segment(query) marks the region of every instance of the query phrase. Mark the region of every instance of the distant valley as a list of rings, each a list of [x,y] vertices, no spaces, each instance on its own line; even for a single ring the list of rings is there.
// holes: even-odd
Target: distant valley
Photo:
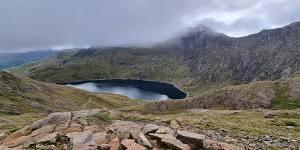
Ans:
[[[31,52],[23,52],[17,53],[19,52],[11,53],[0,53],[0,70],[6,68],[15,67],[24,64],[37,61],[43,59],[44,59],[55,54],[57,52],[51,51],[35,51]]]

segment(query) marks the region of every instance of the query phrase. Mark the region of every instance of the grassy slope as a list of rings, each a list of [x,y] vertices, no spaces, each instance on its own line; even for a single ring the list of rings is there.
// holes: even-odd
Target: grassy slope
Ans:
[[[141,106],[134,108],[146,113],[154,113],[158,114],[173,113],[179,113],[184,111],[184,110],[197,108],[206,109],[254,109],[261,108],[284,109],[293,109],[300,108],[300,78],[293,78],[286,81],[261,81],[243,85],[229,86],[218,89],[212,90],[201,95],[185,99],[186,100],[176,100],[157,102],[151,103]]]
[[[263,110],[259,111],[255,110],[198,110],[200,111],[194,110],[196,111],[189,111],[184,113],[176,114],[155,115],[149,114],[144,114],[144,115],[133,113],[129,113],[121,112],[118,114],[120,118],[129,120],[138,121],[153,121],[155,122],[160,121],[164,123],[169,124],[173,120],[177,120],[182,126],[186,126],[193,127],[197,128],[204,132],[211,130],[224,133],[229,136],[234,137],[245,138],[249,136],[262,136],[267,135],[276,137],[300,140],[300,110]],[[275,116],[268,118],[264,117],[266,113],[271,113]],[[288,128],[287,126],[292,126],[292,128]]]
[[[80,90],[69,87],[58,85],[39,82],[25,77],[21,77],[11,74],[4,72],[0,72],[0,113],[9,114],[31,113],[34,112],[61,111],[75,110],[95,108],[116,108],[125,105],[129,105],[136,102],[133,100],[129,100],[125,97],[108,94],[104,94],[98,95]]]

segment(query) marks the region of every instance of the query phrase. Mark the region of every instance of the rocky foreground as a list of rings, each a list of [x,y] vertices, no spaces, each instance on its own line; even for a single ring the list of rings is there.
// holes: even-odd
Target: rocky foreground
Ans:
[[[208,139],[203,135],[193,132],[185,130],[176,130],[176,123],[172,123],[170,127],[149,123],[126,121],[117,120],[115,121],[109,121],[105,115],[106,111],[98,109],[91,110],[88,110],[72,112],[61,112],[49,114],[46,118],[36,121],[29,125],[9,135],[2,137],[0,148],[2,150],[37,149],[52,150],[60,149],[73,150],[94,150],[98,149],[103,150],[135,150],[158,149],[178,149],[182,150],[201,149],[231,149],[229,150],[242,149],[237,146]]]

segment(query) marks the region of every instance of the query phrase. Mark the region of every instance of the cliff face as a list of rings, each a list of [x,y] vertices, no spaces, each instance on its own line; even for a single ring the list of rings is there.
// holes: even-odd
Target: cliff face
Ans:
[[[172,47],[176,49],[177,53],[188,65],[194,77],[207,82],[216,82],[226,80],[236,81],[240,83],[247,83],[256,80],[274,80],[288,77],[300,69],[300,23],[298,22],[282,28],[268,30],[264,30],[256,34],[238,38],[229,37],[223,34],[217,33],[208,29],[203,29],[188,33],[179,38],[179,42]]]

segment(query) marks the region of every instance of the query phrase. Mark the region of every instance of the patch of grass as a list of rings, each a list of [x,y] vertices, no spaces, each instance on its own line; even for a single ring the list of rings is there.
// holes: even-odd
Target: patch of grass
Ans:
[[[289,83],[279,82],[274,82],[273,87],[273,88],[275,92],[275,98],[274,98],[271,100],[272,104],[271,108],[282,109],[293,109],[300,108],[300,98],[290,98],[288,94],[290,88],[288,84]]]
[[[90,118],[87,119],[90,124],[97,124],[97,122],[101,122],[110,123],[113,121],[113,117],[111,116],[109,112],[103,111],[105,112],[102,111],[98,112],[98,113],[94,115]]]
[[[0,131],[4,132],[8,132],[11,133],[19,129],[24,127],[24,126],[29,124],[35,121],[45,117],[47,116],[47,114],[37,113],[24,113],[26,114],[17,115],[13,115],[1,114],[0,125]]]
[[[297,123],[293,121],[286,120],[282,122],[284,123],[283,124],[286,126],[291,126],[296,127],[297,125]]]

